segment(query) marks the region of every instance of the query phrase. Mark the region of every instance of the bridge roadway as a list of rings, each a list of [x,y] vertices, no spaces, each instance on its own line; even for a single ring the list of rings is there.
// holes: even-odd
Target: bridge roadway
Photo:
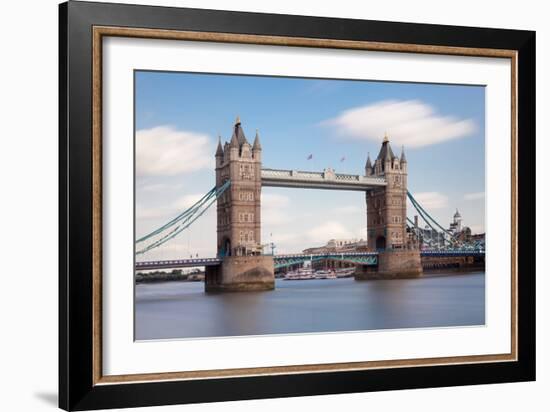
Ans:
[[[376,264],[376,261],[368,258],[377,258],[379,252],[346,252],[340,253],[335,252],[331,253],[311,254],[298,254],[276,255],[274,257],[275,265],[278,266],[277,261],[281,264],[285,261],[296,264],[302,261],[311,260],[334,259],[353,261],[356,263],[371,264]],[[189,267],[212,266],[218,265],[222,262],[222,258],[196,258],[194,259],[187,259],[148,261],[135,262],[135,270],[175,269]],[[475,256],[484,256],[486,252],[478,250],[450,250],[448,251],[428,250],[421,251],[421,256],[440,257]]]
[[[321,172],[273,169],[261,169],[261,176],[262,186],[269,187],[291,187],[339,190],[365,191],[377,187],[382,187],[388,185],[384,178],[378,177],[336,173],[333,169],[329,168]]]

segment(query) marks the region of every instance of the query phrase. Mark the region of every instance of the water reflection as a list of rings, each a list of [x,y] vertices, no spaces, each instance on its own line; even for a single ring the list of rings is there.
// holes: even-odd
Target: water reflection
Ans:
[[[204,294],[204,284],[197,282],[169,282],[154,284],[141,284],[136,286],[136,336],[137,340],[154,339],[321,332],[424,327],[479,325],[485,324],[485,277],[483,272],[465,274],[442,274],[419,279],[366,281],[358,282],[351,279],[288,281],[277,280],[275,291],[214,294]]]

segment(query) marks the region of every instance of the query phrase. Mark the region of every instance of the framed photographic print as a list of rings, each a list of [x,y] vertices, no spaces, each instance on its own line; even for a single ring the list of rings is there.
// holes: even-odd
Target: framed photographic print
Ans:
[[[524,31],[82,2],[60,4],[60,408],[79,410],[535,380],[535,168],[535,32]]]

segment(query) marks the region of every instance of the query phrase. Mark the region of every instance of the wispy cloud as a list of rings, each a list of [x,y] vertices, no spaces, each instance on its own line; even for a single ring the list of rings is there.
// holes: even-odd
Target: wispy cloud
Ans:
[[[182,183],[175,184],[161,183],[142,183],[138,182],[137,192],[157,192],[166,193],[180,189],[182,187]]]
[[[262,224],[271,225],[280,225],[289,222],[292,214],[288,209],[290,203],[290,199],[283,195],[278,194],[262,193],[261,197],[262,211]]]
[[[305,91],[308,94],[329,94],[334,92],[338,90],[342,87],[342,84],[337,82],[322,80],[311,80],[307,84]]]
[[[209,137],[203,134],[187,131],[178,130],[170,126],[160,126],[155,128],[139,130],[136,133],[136,172],[138,176],[171,176],[176,174],[193,172],[201,169],[213,167],[213,155]]]
[[[158,219],[160,221],[159,225],[166,223],[166,221],[175,217],[193,205],[202,198],[204,194],[197,193],[195,194],[188,194],[180,197],[164,206],[147,207],[140,204],[136,204],[136,218],[139,220]],[[206,213],[208,214],[215,210],[215,205],[213,205]]]
[[[307,230],[289,233],[286,226],[284,231],[274,230],[271,237],[269,232],[264,232],[264,242],[273,241],[276,245],[277,249],[277,253],[299,253],[305,248],[324,245],[331,239],[339,239],[364,238],[362,230],[354,232],[350,230],[340,221],[332,220],[317,225],[311,229]]]
[[[477,234],[484,233],[485,231],[485,226],[482,224],[476,224],[478,225],[473,225],[469,226],[472,232],[472,234]]]
[[[173,206],[174,210],[178,210],[178,211],[182,212],[190,207],[200,200],[200,199],[205,195],[200,193],[196,193],[194,194],[188,194],[181,197],[176,200],[173,204]]]
[[[468,193],[464,195],[464,199],[467,200],[477,200],[484,199],[485,197],[485,192],[475,192],[473,193]]]
[[[354,205],[349,205],[345,206],[337,207],[332,210],[334,213],[341,214],[355,214],[359,212],[365,211],[366,214],[366,207],[365,205],[362,209],[358,206]]]
[[[146,220],[159,219],[166,219],[170,217],[170,215],[173,211],[172,209],[160,207],[147,207],[136,205],[136,219],[138,222]]]
[[[341,223],[337,221],[328,221],[321,224],[312,229],[307,232],[307,236],[308,240],[315,242],[324,243],[329,239],[338,238],[352,238],[353,234]]]
[[[449,204],[447,196],[441,193],[437,192],[422,192],[420,193],[415,193],[413,196],[417,201],[423,208],[432,210],[448,208]]]
[[[419,100],[386,100],[375,103],[352,108],[340,113],[337,117],[322,122],[322,124],[335,127],[343,138],[349,138],[359,140],[371,140],[378,141],[387,131],[392,142],[398,145],[404,145],[410,148],[431,145],[468,136],[476,131],[476,123],[471,119],[461,119],[451,116],[444,116],[437,113],[435,108]]]

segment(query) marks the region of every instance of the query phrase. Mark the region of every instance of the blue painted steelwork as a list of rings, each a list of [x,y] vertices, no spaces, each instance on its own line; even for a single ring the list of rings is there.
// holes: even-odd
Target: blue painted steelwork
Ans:
[[[140,249],[136,250],[136,255],[143,254],[160,246],[170,240],[174,238],[187,228],[205,213],[214,202],[229,188],[231,184],[230,180],[226,180],[220,187],[215,187],[205,194],[202,198],[189,208],[162,226],[148,234],[136,240],[136,245],[141,244],[150,239],[151,244],[140,246]]]
[[[196,259],[182,259],[174,260],[152,261],[144,261],[135,263],[135,269],[138,270],[171,269],[190,267],[211,266],[220,265],[223,259],[213,258],[198,258]]]
[[[376,266],[378,262],[378,257],[376,252],[355,253],[331,253],[307,255],[301,254],[281,256],[274,256],[274,263],[275,269],[292,266],[299,264],[302,264],[307,261],[315,262],[322,260],[332,260],[352,263],[357,264]]]
[[[416,200],[408,190],[407,195],[413,206],[415,208],[419,215],[430,228],[438,234],[438,238],[441,234],[446,245],[442,250],[455,251],[465,250],[471,253],[477,252],[484,253],[485,247],[484,241],[466,242],[457,238],[457,236],[450,231],[446,229],[433,218]],[[415,230],[415,226],[411,219],[407,217],[408,226],[411,230]],[[429,245],[433,247],[433,244]]]
[[[376,266],[378,262],[378,252],[351,252],[347,253],[305,254],[274,255],[275,268],[280,268],[300,264],[306,261],[317,261],[326,259],[337,260],[364,265]],[[148,261],[136,262],[135,267],[136,270],[171,269],[188,267],[209,266],[214,266],[222,263],[223,258],[198,258],[196,259],[186,259],[155,261]],[[456,250],[425,250],[421,251],[421,256],[443,257],[462,256],[472,256],[481,257],[485,256],[485,251],[479,250],[458,249]]]
[[[421,251],[421,256],[427,256],[442,257],[465,256],[476,256],[480,257],[485,256],[485,251],[479,250],[458,249],[456,250],[433,250],[429,251],[427,250]]]

